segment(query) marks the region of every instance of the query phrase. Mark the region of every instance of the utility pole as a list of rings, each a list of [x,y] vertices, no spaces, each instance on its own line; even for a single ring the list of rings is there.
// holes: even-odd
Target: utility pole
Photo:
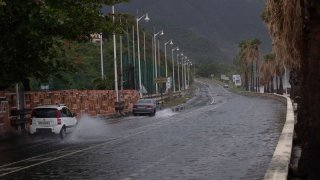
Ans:
[[[117,66],[117,60],[116,51],[117,53],[116,48],[116,37],[115,32],[113,32],[113,36],[114,52],[114,71],[115,85],[116,99],[116,103],[120,102],[119,101],[118,83],[118,79]],[[115,17],[114,6],[112,6],[113,22],[114,24],[115,22]]]

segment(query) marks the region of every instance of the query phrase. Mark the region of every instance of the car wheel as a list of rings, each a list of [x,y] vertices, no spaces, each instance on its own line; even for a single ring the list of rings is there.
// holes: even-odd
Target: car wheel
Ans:
[[[66,137],[66,130],[65,126],[63,126],[60,132],[60,138],[63,139]]]
[[[151,113],[151,116],[155,116],[156,112],[156,111],[155,109],[153,113]]]

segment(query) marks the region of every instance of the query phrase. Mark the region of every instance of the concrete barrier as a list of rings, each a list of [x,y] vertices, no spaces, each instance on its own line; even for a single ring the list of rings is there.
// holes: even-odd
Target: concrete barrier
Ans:
[[[294,111],[291,99],[289,97],[275,94],[261,93],[244,92],[241,94],[251,96],[257,96],[270,98],[278,100],[281,102],[286,103],[287,107],[286,121],[285,123],[281,134],[277,145],[270,163],[264,177],[264,180],[287,180],[289,167],[292,151],[293,144],[294,128]]]
[[[290,98],[289,97],[285,97],[287,100],[287,111],[286,120],[276,148],[273,155],[272,159],[270,163],[267,171],[264,177],[265,180],[287,180],[288,174],[288,170],[291,157],[292,147],[293,143],[294,127],[294,115],[292,103]]]

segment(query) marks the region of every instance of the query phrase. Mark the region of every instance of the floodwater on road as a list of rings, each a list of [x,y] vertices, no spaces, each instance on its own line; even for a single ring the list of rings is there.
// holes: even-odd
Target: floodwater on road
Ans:
[[[0,153],[0,179],[137,179],[141,180],[162,179],[262,179],[272,156],[284,123],[286,111],[285,105],[277,101],[256,97],[245,97],[231,93],[217,85],[204,82],[196,82],[199,88],[194,98],[186,103],[187,109],[181,112],[173,112],[168,109],[158,111],[155,117],[143,116],[111,119],[83,117],[77,127],[68,133],[68,137],[62,141],[55,137],[40,136],[30,137],[23,137],[5,142],[1,142]]]

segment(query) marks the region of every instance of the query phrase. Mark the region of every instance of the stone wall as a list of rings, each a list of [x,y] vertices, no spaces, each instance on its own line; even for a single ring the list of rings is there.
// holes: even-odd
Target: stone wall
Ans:
[[[69,107],[71,111],[77,113],[78,117],[83,114],[87,114],[91,116],[102,115],[109,115],[115,113],[115,94],[113,90],[64,90],[62,91],[37,91],[25,92],[25,104],[24,102],[25,109],[32,109],[38,105],[59,104],[64,104]],[[5,97],[5,101],[1,101],[6,103],[5,108],[6,109],[0,112],[0,133],[7,130],[10,125],[10,111],[16,109],[16,94],[8,92],[0,92],[2,98]],[[120,98],[121,101],[124,101],[124,112],[131,112],[133,105],[139,98],[139,92],[132,90],[124,90]]]
[[[9,106],[7,101],[1,101],[0,104],[0,135],[11,129],[10,125],[9,116]]]

